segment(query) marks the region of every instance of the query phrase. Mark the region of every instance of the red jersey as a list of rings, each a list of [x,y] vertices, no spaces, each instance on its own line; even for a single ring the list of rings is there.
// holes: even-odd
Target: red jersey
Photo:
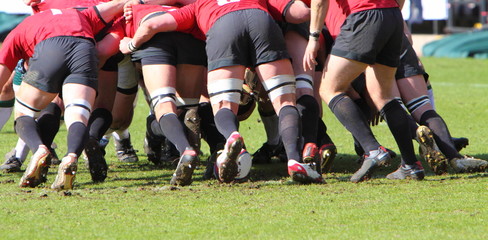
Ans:
[[[112,1],[110,0],[46,0],[32,7],[34,14],[44,11],[52,9],[58,9],[73,8],[79,10],[83,10],[89,7],[97,5],[103,3]],[[94,37],[97,41],[101,40],[105,36],[110,33],[114,33],[118,35],[121,39],[124,37],[123,24],[119,24],[119,26],[108,26],[104,31],[99,33],[100,34]]]
[[[176,11],[169,12],[175,19],[177,23],[177,30],[180,31],[188,30],[197,25],[205,34],[210,29],[215,21],[222,16],[230,12],[247,9],[259,9],[268,12],[266,0],[198,0],[191,4],[187,5]]]
[[[133,10],[133,20],[127,24],[125,31],[126,31],[126,36],[132,38],[134,35],[141,22],[145,20],[150,14],[159,12],[161,13],[172,12],[180,8],[175,6],[161,5],[143,5],[139,4],[132,6]],[[192,34],[196,38],[205,41],[205,36],[199,29],[195,26],[190,29],[184,29],[180,31],[182,32]]]
[[[32,7],[34,13],[38,13],[46,10],[53,9],[77,8],[86,8],[92,6],[98,5],[98,4],[111,1],[112,0],[46,0]]]
[[[5,64],[12,72],[18,60],[23,59],[28,60],[33,54],[35,46],[40,42],[51,37],[64,36],[69,36],[80,37],[94,40],[94,35],[105,27],[106,23],[99,16],[98,10],[94,6],[82,11],[74,9],[54,9],[36,14],[28,17],[9,33],[4,42],[0,51],[0,64]]]
[[[366,10],[376,9],[383,8],[390,8],[399,7],[395,0],[329,0],[329,6],[328,11],[325,19],[325,23],[332,37],[335,39],[340,32],[340,29],[344,22],[347,16],[351,15],[350,14]]]
[[[289,4],[291,2],[295,0],[267,0],[268,6],[268,10],[271,16],[277,21],[284,21],[284,15],[283,15],[286,8]]]

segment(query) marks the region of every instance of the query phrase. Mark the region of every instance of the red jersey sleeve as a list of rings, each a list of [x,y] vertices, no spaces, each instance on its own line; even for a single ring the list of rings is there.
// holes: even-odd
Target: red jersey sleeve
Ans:
[[[28,59],[28,56],[26,56],[24,49],[23,50],[20,44],[21,42],[20,37],[22,36],[14,30],[6,37],[6,38],[2,45],[1,49],[0,50],[0,64],[2,64],[6,65],[9,70],[13,71],[17,63],[20,59]]]
[[[191,30],[196,24],[195,7],[195,3],[194,3],[187,5],[177,10],[168,12],[170,14],[175,18],[177,25],[177,31],[187,32]]]
[[[123,17],[119,17],[112,25],[108,31],[108,33],[112,33],[115,34],[120,37],[120,39],[124,38],[125,36],[125,18]]]
[[[91,7],[90,7],[80,12],[81,14],[85,16],[88,21],[89,25],[90,24],[94,34],[95,34],[102,30],[107,24],[103,19],[100,14],[97,7],[95,6]]]

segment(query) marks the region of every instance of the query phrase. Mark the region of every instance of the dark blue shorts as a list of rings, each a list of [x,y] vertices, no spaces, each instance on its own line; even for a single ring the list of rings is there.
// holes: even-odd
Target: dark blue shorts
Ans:
[[[76,83],[91,87],[97,90],[98,84],[98,60],[95,45],[93,41],[87,39],[76,37],[63,36],[61,37],[52,37],[38,43],[35,47],[33,56],[29,59],[29,68],[24,76],[23,81],[43,91],[54,93],[60,93],[62,89],[63,84],[70,83]]]
[[[399,66],[398,66],[395,77],[397,80],[413,76],[420,75],[424,75],[425,80],[428,81],[428,75],[425,71],[424,67],[422,66],[418,57],[415,51],[405,35],[403,36],[402,46]]]
[[[282,32],[279,27],[267,13],[258,9],[247,9],[228,13],[218,19],[207,33],[207,41],[206,50],[208,58],[208,70],[211,71],[220,68],[230,66],[241,65],[253,68],[261,64],[289,58]]]
[[[156,34],[148,41],[141,46],[139,50],[135,51],[132,55],[132,61],[140,61],[142,65],[167,64],[176,66],[178,64],[186,64],[206,66],[205,42],[202,41],[195,38],[189,34],[178,32],[162,32]]]
[[[387,8],[383,9],[375,9],[362,11],[349,15],[342,26],[339,34],[336,39],[330,54],[337,56],[357,61],[371,65],[376,63],[392,67],[397,67],[399,63],[403,32],[403,20],[401,12],[398,8]]]

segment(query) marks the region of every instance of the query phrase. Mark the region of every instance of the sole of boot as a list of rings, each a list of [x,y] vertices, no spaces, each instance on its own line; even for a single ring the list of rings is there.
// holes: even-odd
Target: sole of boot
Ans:
[[[72,163],[70,164],[65,169],[64,167],[59,169],[56,179],[52,185],[51,188],[57,190],[62,190],[73,189],[73,185],[76,177],[77,165],[78,164]]]
[[[49,154],[48,154],[39,159],[34,167],[35,168],[28,172],[27,173],[27,169],[21,179],[20,186],[21,187],[35,187],[42,183],[46,182],[47,178],[46,178],[49,167],[51,163],[50,162],[50,158]]]
[[[85,152],[87,156],[89,169],[91,176],[93,182],[102,182],[106,179],[107,175],[107,171],[108,167],[104,158],[103,157],[98,141],[95,141],[91,140],[89,141],[88,141],[85,148]]]
[[[227,183],[233,182],[238,173],[238,167],[237,158],[240,153],[240,152],[243,147],[243,143],[241,139],[238,139],[231,145],[228,152],[227,153],[227,159],[219,168],[219,177],[222,182]]]
[[[420,154],[425,160],[431,168],[436,175],[441,175],[447,173],[448,164],[445,155],[440,152],[441,151],[436,150],[433,135],[430,129],[421,126],[417,131],[417,136],[419,140],[420,149],[419,150]]]

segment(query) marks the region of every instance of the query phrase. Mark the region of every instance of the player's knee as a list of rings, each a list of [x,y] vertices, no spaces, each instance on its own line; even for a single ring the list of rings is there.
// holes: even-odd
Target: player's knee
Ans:
[[[426,105],[426,104],[430,104],[430,101],[428,96],[427,95],[423,95],[421,96],[413,99],[408,102],[407,102],[406,106],[409,112],[412,114],[417,110]]]
[[[164,114],[169,112],[173,112],[171,110],[171,106],[174,106],[176,102],[176,92],[175,88],[171,87],[164,87],[155,90],[150,93],[150,98],[151,107],[155,112],[157,108],[159,113],[161,110],[160,114]],[[164,106],[167,105],[169,106]]]
[[[217,80],[209,84],[208,85],[208,90],[210,98],[210,102],[214,105],[223,102],[228,102],[238,104],[240,103],[240,99],[242,88],[243,80],[235,78],[229,78]]]
[[[67,130],[73,123],[77,122],[81,122],[85,124],[86,125],[90,116],[92,108],[91,104],[87,101],[83,99],[75,99],[69,103],[66,103],[65,108],[64,118]]]
[[[15,115],[34,117],[32,118],[36,118],[40,115],[41,109],[34,108],[34,107],[24,102],[17,98],[16,97],[15,105],[15,110],[17,114]]]
[[[271,102],[275,102],[275,100],[282,97],[287,94],[295,94],[296,90],[295,83],[295,77],[292,75],[277,75],[263,81],[263,86],[268,94],[271,101]]]

